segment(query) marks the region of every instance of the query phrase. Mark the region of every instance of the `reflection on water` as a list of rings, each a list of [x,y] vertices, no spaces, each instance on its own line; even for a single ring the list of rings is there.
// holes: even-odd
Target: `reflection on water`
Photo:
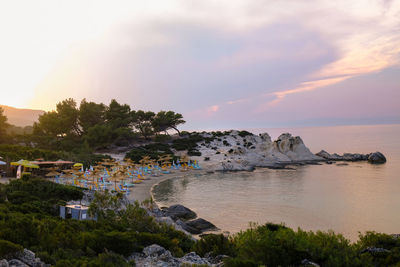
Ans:
[[[381,146],[375,146],[375,150],[382,150],[387,156],[389,160],[385,165],[372,165],[365,162],[350,163],[346,166],[326,165],[328,164],[296,167],[296,170],[281,170],[259,169],[253,172],[223,173],[217,173],[209,175],[168,180],[161,183],[154,189],[154,195],[157,202],[163,206],[179,203],[191,208],[200,216],[212,222],[225,231],[236,232],[247,228],[250,221],[260,223],[271,222],[282,223],[295,228],[300,227],[307,230],[327,230],[332,229],[355,241],[359,232],[370,230],[389,233],[400,233],[400,199],[399,195],[400,187],[400,144],[394,141],[400,134],[400,126],[385,126],[388,133],[379,128],[375,133],[374,128],[362,130],[370,137],[365,138],[357,128],[359,136],[358,140],[368,140],[367,146],[373,146],[374,142]],[[346,140],[346,129],[334,129],[331,135],[325,133],[325,139],[337,145],[337,151],[342,152],[340,140]],[[357,152],[367,152],[362,148],[346,151]],[[354,128],[349,127],[349,135],[354,136]],[[383,142],[380,136],[387,138]],[[319,133],[324,130],[318,129]]]

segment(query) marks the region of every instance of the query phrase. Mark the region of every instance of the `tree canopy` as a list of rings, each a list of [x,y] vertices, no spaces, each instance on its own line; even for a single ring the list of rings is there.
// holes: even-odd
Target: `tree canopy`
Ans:
[[[0,142],[4,141],[6,137],[6,131],[9,126],[9,124],[7,122],[7,118],[4,114],[3,115],[4,111],[2,107],[0,107]]]
[[[62,148],[78,146],[85,142],[93,149],[100,148],[111,144],[122,145],[126,144],[139,136],[147,140],[160,133],[167,133],[168,130],[173,129],[180,133],[177,127],[185,122],[182,115],[173,111],[161,111],[157,113],[152,111],[132,110],[130,106],[126,104],[122,104],[113,99],[108,106],[102,103],[89,102],[84,98],[78,106],[74,99],[70,98],[59,102],[56,106],[56,110],[47,112],[40,116],[38,122],[34,124],[33,135],[35,142],[47,148]]]

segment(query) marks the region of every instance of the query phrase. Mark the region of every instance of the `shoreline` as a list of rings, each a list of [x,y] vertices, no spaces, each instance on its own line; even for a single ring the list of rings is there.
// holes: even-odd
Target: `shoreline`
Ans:
[[[127,197],[129,201],[137,201],[140,203],[151,198],[158,208],[158,205],[154,199],[152,191],[155,186],[164,181],[175,178],[182,178],[186,176],[195,174],[196,173],[204,174],[205,172],[202,170],[191,170],[184,172],[172,172],[169,174],[164,174],[160,176],[156,177],[152,176],[151,178],[145,180],[141,183],[136,185],[130,189],[130,193]]]

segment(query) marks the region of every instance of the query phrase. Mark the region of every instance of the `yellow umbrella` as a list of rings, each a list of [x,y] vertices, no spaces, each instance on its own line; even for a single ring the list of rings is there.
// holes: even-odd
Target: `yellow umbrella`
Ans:
[[[16,162],[11,162],[10,164],[14,166],[22,166],[26,168],[39,168],[39,166],[35,164],[34,164],[27,160],[22,160],[22,159]]]
[[[76,163],[72,166],[76,168],[79,167],[79,168],[83,166],[83,164],[81,163]]]

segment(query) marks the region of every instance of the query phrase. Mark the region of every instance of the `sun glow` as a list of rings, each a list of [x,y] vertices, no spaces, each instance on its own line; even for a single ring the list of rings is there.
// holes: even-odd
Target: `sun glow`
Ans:
[[[33,107],[32,102],[37,108],[52,109],[54,104],[46,103],[46,99],[33,101],[37,88],[58,62],[63,61],[69,50],[90,43],[100,43],[106,39],[109,31],[117,24],[123,23],[129,18],[136,17],[139,21],[141,16],[149,16],[160,15],[167,9],[175,6],[158,3],[154,10],[152,1],[144,3],[137,1],[121,1],[117,4],[109,1],[60,1],[46,0],[44,1],[6,1],[0,2],[0,31],[2,38],[0,45],[0,80],[1,104],[19,107]]]

